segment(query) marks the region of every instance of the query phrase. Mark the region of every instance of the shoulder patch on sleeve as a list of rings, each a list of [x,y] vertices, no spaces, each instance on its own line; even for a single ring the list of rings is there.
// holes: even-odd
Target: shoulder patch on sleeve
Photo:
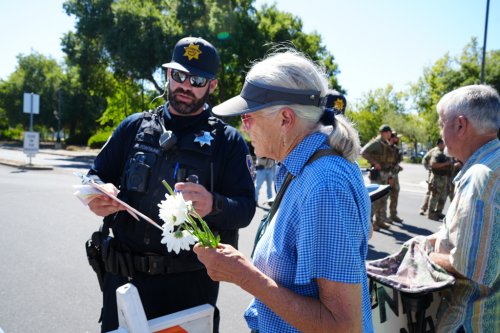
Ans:
[[[247,154],[246,157],[246,161],[247,167],[251,176],[252,176],[252,179],[255,180],[255,173],[256,175],[255,169],[255,165],[252,156],[249,154]]]

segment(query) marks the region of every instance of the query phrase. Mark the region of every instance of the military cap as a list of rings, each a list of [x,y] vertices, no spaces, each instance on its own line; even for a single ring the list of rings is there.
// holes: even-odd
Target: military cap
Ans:
[[[386,124],[385,124],[381,126],[380,125],[379,132],[384,132],[388,131],[392,132],[392,130],[390,126]]]

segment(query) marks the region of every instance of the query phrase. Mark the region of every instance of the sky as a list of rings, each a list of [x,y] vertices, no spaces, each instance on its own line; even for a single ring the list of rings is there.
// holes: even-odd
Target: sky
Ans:
[[[334,56],[340,70],[338,78],[341,85],[347,92],[348,101],[355,101],[371,90],[385,87],[390,83],[396,90],[402,90],[422,76],[424,68],[432,65],[447,53],[458,57],[472,37],[477,37],[479,46],[483,46],[487,0],[375,0],[255,0],[258,9],[263,4],[276,3],[279,10],[289,12],[303,21],[303,31],[307,33],[316,32],[322,37],[322,43]],[[60,61],[63,57],[59,41],[64,33],[74,29],[74,19],[66,15],[62,7],[64,0],[0,0],[0,79],[6,79],[16,68],[18,54],[26,55],[36,52]],[[500,0],[490,0],[488,31],[486,50],[500,50]]]

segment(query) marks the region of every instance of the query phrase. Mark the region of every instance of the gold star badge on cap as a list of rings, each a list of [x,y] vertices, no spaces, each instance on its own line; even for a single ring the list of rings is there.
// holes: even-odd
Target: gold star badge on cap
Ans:
[[[188,57],[189,62],[190,61],[193,59],[199,59],[199,55],[203,52],[199,49],[199,45],[196,45],[192,43],[188,45],[190,46],[184,48],[185,50],[184,56]]]
[[[343,111],[345,107],[345,104],[343,99],[341,98],[337,98],[334,102],[334,108],[338,110],[339,111]]]

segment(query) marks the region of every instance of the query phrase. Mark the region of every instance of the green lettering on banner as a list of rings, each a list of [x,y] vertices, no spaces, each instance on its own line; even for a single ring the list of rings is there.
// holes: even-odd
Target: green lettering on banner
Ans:
[[[396,316],[399,316],[399,301],[398,292],[392,288],[392,298],[389,296],[384,287],[377,287],[377,293],[379,304],[380,323],[384,323],[387,319],[386,308],[385,304],[387,303],[392,311]]]

